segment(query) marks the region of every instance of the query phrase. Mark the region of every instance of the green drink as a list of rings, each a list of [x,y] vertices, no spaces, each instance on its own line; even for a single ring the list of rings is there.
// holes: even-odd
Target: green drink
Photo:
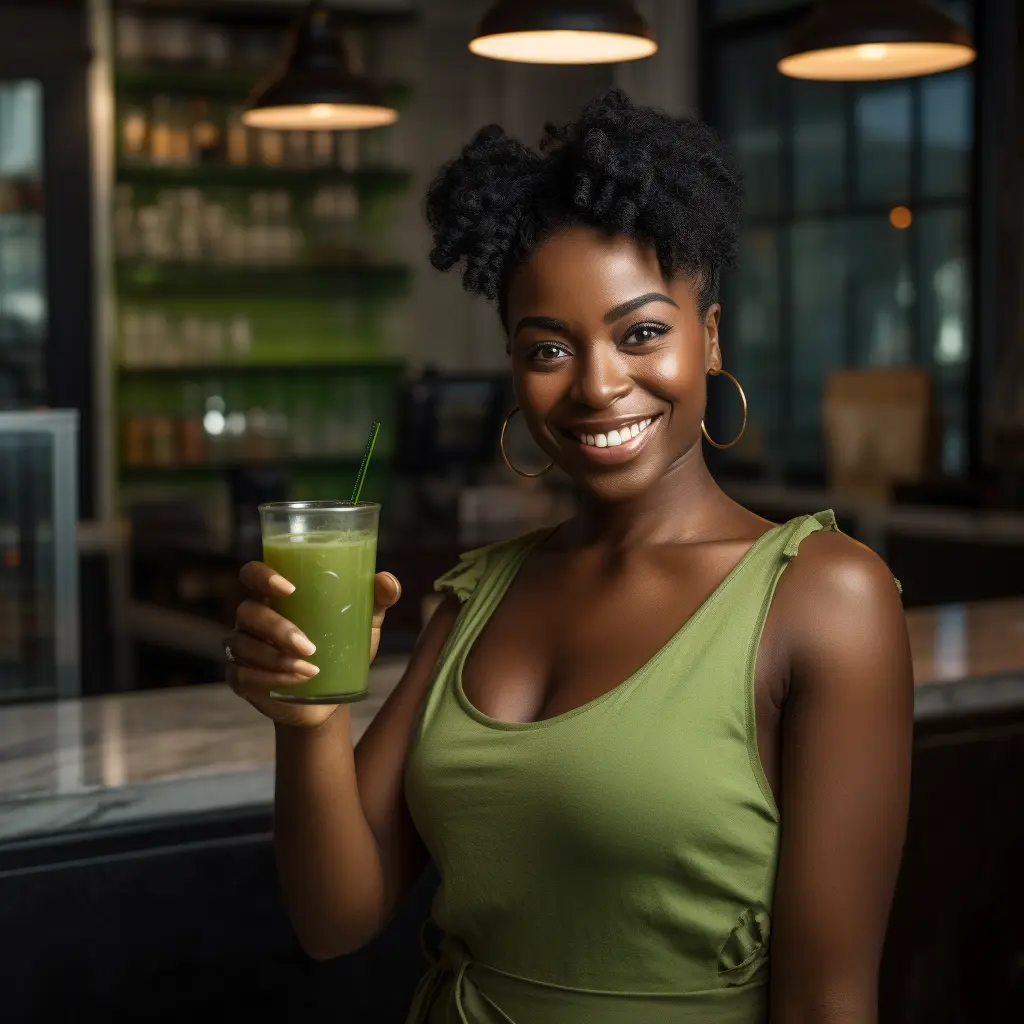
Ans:
[[[291,595],[273,599],[272,608],[297,626],[316,646],[316,653],[308,659],[320,669],[319,674],[307,682],[271,692],[276,699],[301,703],[340,704],[364,699],[367,694],[379,506],[372,503],[297,502],[262,505],[263,561],[296,587]]]

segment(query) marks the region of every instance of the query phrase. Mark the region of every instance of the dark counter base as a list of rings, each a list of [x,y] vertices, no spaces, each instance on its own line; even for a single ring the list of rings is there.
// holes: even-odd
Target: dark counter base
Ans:
[[[108,1022],[171,1022],[215,1020],[280,1024],[321,1021],[384,1024],[403,1022],[423,963],[416,937],[437,881],[428,872],[392,927],[368,948],[355,955],[321,965],[307,959],[295,941],[278,893],[267,815],[252,815],[219,822],[167,823],[152,829],[6,848],[0,857],[0,946],[3,950],[4,1020],[19,1024],[104,1020]]]
[[[424,876],[401,914],[381,938],[362,952],[324,965],[309,961],[295,943],[277,890],[267,813],[163,823],[146,829],[25,843],[0,849],[0,949],[4,949],[4,1019],[16,1024],[102,1020],[110,1022],[207,1020],[402,1024],[423,964],[417,936],[437,880],[432,870]],[[881,1024],[1003,1024],[1024,1018],[1024,899],[1018,879],[1024,856],[1024,824],[1019,793],[1024,771],[1024,715],[921,722],[917,732],[910,828],[881,974]]]

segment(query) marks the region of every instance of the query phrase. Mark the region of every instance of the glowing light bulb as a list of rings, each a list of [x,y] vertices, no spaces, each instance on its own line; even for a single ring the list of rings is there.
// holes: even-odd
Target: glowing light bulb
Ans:
[[[912,222],[912,215],[910,210],[904,206],[896,206],[890,211],[889,220],[892,226],[897,229],[902,230],[908,228]]]
[[[885,60],[888,55],[888,47],[884,44],[863,44],[856,47],[856,54],[860,59],[868,61],[878,61]]]

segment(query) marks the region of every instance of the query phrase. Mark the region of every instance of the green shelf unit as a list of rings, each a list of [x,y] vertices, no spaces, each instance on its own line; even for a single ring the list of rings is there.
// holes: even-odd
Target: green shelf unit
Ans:
[[[184,166],[166,166],[119,164],[116,173],[118,183],[132,185],[142,190],[159,190],[169,188],[243,188],[248,189],[277,188],[295,192],[309,192],[323,185],[350,183],[359,189],[361,195],[382,193],[391,194],[403,191],[412,179],[408,172],[384,168],[365,168],[352,172],[329,168],[304,169],[284,167],[250,166],[236,166],[228,164],[203,164]]]
[[[384,377],[392,380],[403,371],[404,363],[399,360],[374,362],[366,362],[353,359],[348,361],[295,363],[273,363],[243,362],[215,364],[198,363],[189,365],[136,367],[121,365],[118,370],[122,376],[133,379],[168,380],[177,379],[190,380],[203,376],[214,377],[236,375],[259,377],[268,375],[289,377],[306,374],[328,374],[346,371],[362,378]]]
[[[244,266],[219,265],[206,263],[149,263],[118,261],[116,268],[116,287],[120,299],[154,300],[225,295],[256,298],[270,294],[290,298],[326,298],[348,295],[372,295],[379,299],[396,298],[404,294],[411,278],[409,267],[393,264],[347,263],[271,266],[258,265]]]

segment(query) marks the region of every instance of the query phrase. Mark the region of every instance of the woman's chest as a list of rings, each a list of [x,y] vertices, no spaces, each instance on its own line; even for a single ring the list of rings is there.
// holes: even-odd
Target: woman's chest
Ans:
[[[592,557],[566,558],[519,573],[472,644],[462,666],[461,683],[464,696],[480,713],[494,720],[516,723],[537,722],[570,712],[606,695],[656,659],[671,653],[685,660],[688,646],[700,646],[707,631],[720,632],[720,623],[702,621],[715,614],[728,613],[726,582],[743,554],[743,546],[721,544],[694,551],[694,545],[670,546],[610,565]],[[770,658],[760,673],[767,688],[777,658]]]

